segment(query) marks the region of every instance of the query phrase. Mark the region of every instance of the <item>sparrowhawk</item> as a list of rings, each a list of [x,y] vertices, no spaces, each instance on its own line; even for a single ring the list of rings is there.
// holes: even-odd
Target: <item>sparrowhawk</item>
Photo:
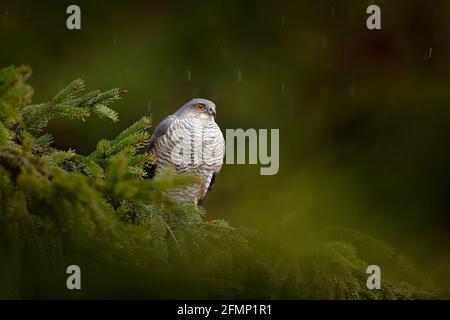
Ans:
[[[156,156],[156,162],[148,170],[149,178],[159,173],[164,167],[173,166],[177,175],[184,175],[195,176],[200,179],[198,183],[174,188],[167,191],[167,196],[179,203],[200,203],[211,189],[222,166],[225,148],[223,134],[215,121],[216,113],[216,106],[212,101],[198,98],[190,101],[183,105],[178,111],[164,119],[155,129],[149,143],[148,152]]]

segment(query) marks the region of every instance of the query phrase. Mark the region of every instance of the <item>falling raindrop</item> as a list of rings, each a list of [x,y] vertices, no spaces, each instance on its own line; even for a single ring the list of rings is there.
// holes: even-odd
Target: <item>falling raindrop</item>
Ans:
[[[3,16],[2,15],[1,24],[3,27],[7,24],[7,20],[9,12],[7,8]]]
[[[285,21],[285,17],[284,14],[281,18],[281,25],[280,26],[282,30],[284,27]]]
[[[431,47],[428,47],[425,51],[423,55],[423,60],[426,61],[431,59],[433,51],[433,47],[429,46]]]
[[[147,105],[147,110],[150,114],[152,110],[152,101],[150,100]]]
[[[356,93],[356,87],[353,83],[350,88],[350,97],[355,97]]]
[[[281,86],[281,95],[284,96],[285,90],[285,83],[286,82],[282,81]]]
[[[323,48],[326,48],[324,49],[328,48],[328,38],[325,36],[323,36],[322,39],[322,44]]]
[[[190,81],[191,81],[191,71],[189,68],[187,71],[187,80]]]
[[[29,6],[27,6],[25,15],[28,20],[31,16],[31,7]]]
[[[238,82],[241,82],[242,78],[242,71],[240,68],[237,70],[237,74]]]
[[[320,119],[322,118],[323,113],[322,109],[319,109],[317,113],[317,118]]]

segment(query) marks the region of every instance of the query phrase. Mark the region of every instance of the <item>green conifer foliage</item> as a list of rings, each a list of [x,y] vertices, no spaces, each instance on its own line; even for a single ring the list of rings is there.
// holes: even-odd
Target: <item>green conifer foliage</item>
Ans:
[[[45,103],[32,104],[33,90],[26,82],[31,74],[30,67],[10,67],[0,70],[0,298],[220,298],[359,299],[448,297],[448,286],[437,289],[405,258],[388,245],[347,229],[339,228],[318,233],[307,241],[285,247],[282,228],[272,234],[266,234],[245,228],[234,228],[224,221],[204,222],[204,209],[172,204],[164,197],[164,189],[191,182],[196,178],[179,178],[169,169],[153,179],[145,179],[145,165],[155,160],[141,151],[148,141],[151,121],[144,117],[118,135],[114,140],[100,140],[95,150],[88,156],[79,155],[73,150],[63,151],[51,147],[54,138],[44,130],[46,126],[54,118],[87,119],[91,114],[117,122],[119,116],[110,106],[125,94],[124,90],[93,91],[82,94],[86,84],[78,78]],[[393,278],[383,281],[382,290],[367,290],[366,285],[368,261],[383,261]],[[66,286],[66,267],[72,264],[80,265],[82,272],[82,291],[69,291]]]

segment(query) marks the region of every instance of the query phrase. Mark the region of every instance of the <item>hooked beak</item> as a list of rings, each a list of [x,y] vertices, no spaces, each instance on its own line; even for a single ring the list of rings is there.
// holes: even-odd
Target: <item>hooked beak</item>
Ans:
[[[215,108],[209,108],[208,111],[209,114],[215,118],[216,116],[216,112]]]

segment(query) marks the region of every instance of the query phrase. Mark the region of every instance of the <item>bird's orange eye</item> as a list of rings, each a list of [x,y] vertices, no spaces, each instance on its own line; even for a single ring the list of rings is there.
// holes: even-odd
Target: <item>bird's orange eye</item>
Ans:
[[[204,106],[206,105],[199,103],[195,105],[196,109],[201,110],[202,110],[206,107]]]

